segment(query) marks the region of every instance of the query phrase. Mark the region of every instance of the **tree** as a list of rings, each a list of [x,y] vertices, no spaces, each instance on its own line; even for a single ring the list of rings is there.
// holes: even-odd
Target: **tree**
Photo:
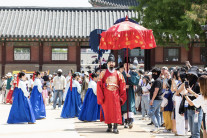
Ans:
[[[199,5],[207,3],[207,0],[136,0],[140,3],[137,7],[133,7],[131,8],[138,12],[138,17],[137,21],[142,25],[153,30],[153,31],[157,44],[161,45],[165,45],[165,44],[170,42],[172,38],[175,43],[183,45],[187,47],[190,42],[191,42],[191,38],[194,38],[196,34],[200,36],[200,39],[204,40],[205,36],[203,31],[201,28],[200,24],[188,16],[187,15],[191,10],[192,12],[192,4],[196,4]]]
[[[185,18],[189,20],[192,20],[199,24],[200,26],[203,25],[207,25],[207,4],[205,3],[200,4],[196,3],[194,3],[191,5],[191,9],[190,10],[185,12]],[[202,49],[204,61],[205,61],[205,67],[207,67],[207,35],[207,31],[205,28],[204,30],[206,31],[205,34],[206,32],[205,44],[205,48]]]
[[[201,25],[203,25],[207,24],[207,4],[205,3],[201,4],[201,5],[194,3],[191,5],[191,9],[188,11],[186,11],[185,15],[186,19],[189,19],[194,21]]]

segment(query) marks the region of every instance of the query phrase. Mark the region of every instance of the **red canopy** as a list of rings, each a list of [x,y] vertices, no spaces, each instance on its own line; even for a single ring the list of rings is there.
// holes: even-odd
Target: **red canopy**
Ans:
[[[100,46],[101,49],[107,49],[116,50],[126,48],[132,49],[138,47],[139,47],[142,49],[151,49],[156,47],[156,45],[152,30],[147,29],[142,26],[139,25],[128,21],[128,17],[126,17],[126,21],[116,24],[111,27],[106,31],[101,33],[101,37]]]

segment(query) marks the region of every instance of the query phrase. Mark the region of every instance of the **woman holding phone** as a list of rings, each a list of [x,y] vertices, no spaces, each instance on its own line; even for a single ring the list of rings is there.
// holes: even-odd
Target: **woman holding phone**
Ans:
[[[183,96],[182,95],[186,93],[185,84],[186,76],[185,72],[179,72],[178,78],[179,84],[177,82],[177,86],[175,83],[175,80],[172,81],[174,86],[174,90],[175,92],[173,98],[174,102],[175,112],[176,128],[176,132],[175,135],[177,136],[181,136],[185,135],[185,118],[183,113],[183,115],[179,114],[179,110],[181,102],[183,98]]]
[[[207,76],[205,75],[202,76],[198,79],[200,87],[201,93],[201,95],[200,95],[196,93],[190,88],[187,89],[188,93],[189,93],[196,97],[196,99],[192,100],[186,95],[184,95],[190,106],[195,106],[197,108],[201,107],[204,113],[205,113],[203,125],[205,131],[203,131],[203,137],[205,138],[207,137],[206,130],[206,125],[207,117],[206,119],[207,115],[206,117],[207,113],[206,115],[207,111]]]

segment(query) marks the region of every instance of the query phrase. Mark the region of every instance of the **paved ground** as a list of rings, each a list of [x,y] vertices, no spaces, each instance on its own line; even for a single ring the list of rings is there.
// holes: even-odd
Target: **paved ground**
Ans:
[[[0,104],[0,138],[48,138],[66,138],[70,137],[75,138],[81,137],[96,138],[106,138],[104,137],[122,138],[131,137],[129,138],[137,137],[152,138],[150,137],[163,138],[170,138],[175,136],[172,134],[167,134],[163,133],[155,135],[149,132],[153,127],[154,126],[147,126],[148,121],[144,121],[140,120],[141,116],[140,115],[136,115],[135,117],[135,121],[133,129],[124,129],[123,126],[119,126],[119,128],[120,134],[118,135],[111,133],[109,134],[105,132],[106,128],[106,124],[99,122],[82,122],[77,119],[78,118],[70,119],[61,119],[60,116],[61,110],[51,110],[51,106],[47,106],[47,118],[42,120],[37,120],[36,124],[17,124],[11,125],[6,123],[11,106],[9,105],[4,105]],[[183,135],[182,138],[184,137]]]
[[[80,137],[80,136],[75,130],[74,119],[61,119],[60,116],[61,110],[53,110],[49,109],[52,107],[47,107],[47,118],[42,120],[37,120],[36,124],[19,124],[11,125],[6,123],[8,118],[8,116],[10,109],[10,105],[4,105],[0,104],[0,138],[48,138],[65,138],[72,137],[72,138],[76,137]]]

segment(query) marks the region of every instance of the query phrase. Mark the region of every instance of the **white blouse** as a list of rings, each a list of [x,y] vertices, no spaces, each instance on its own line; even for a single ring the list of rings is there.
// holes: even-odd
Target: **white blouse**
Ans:
[[[88,88],[92,88],[93,90],[93,92],[96,96],[97,94],[97,83],[95,81],[91,80],[89,83]]]
[[[20,88],[23,92],[25,97],[28,97],[29,96],[29,92],[27,90],[26,86],[26,82],[25,82],[21,80],[19,82],[18,88]]]
[[[77,90],[80,95],[81,92],[81,86],[78,81],[74,80],[72,82],[72,87],[77,87]]]
[[[206,112],[207,114],[207,99],[203,99],[205,98],[201,95],[199,95],[196,99],[192,101],[195,107],[198,108],[201,106],[201,107],[205,114]]]
[[[40,79],[38,78],[36,78],[34,82],[34,86],[37,86],[39,92],[42,93],[42,84]]]

